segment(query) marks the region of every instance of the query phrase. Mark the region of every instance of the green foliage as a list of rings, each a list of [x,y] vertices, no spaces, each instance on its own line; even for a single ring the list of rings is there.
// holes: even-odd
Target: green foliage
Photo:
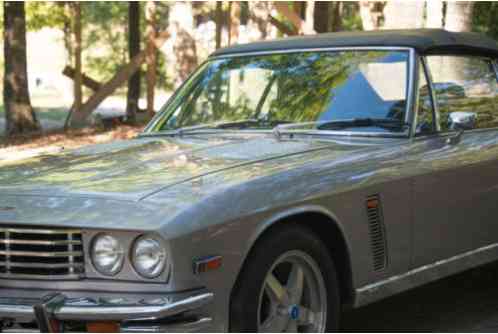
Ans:
[[[127,29],[128,11],[128,2],[111,2],[91,1],[81,3],[82,11],[83,35],[83,69],[85,73],[101,82],[109,80],[121,66],[128,62],[128,33]],[[70,49],[71,36],[67,35],[71,32],[72,18],[68,10],[69,1],[49,1],[45,2],[26,2],[27,31],[35,31],[46,27],[64,30],[66,47]],[[488,2],[484,1],[474,3],[473,27],[475,31],[487,34],[498,40],[498,2]],[[358,2],[342,2],[341,29],[348,31],[362,29],[362,25]],[[167,28],[170,3],[166,2],[156,2],[158,28],[161,30]],[[193,3],[194,14],[210,20],[214,19],[214,5],[210,2]],[[162,53],[158,53],[157,83],[160,88],[171,88],[170,81],[164,76],[166,60]],[[140,3],[141,11],[141,18],[142,48],[145,48],[145,2]],[[250,18],[249,7],[247,3],[241,2],[241,22],[245,22]],[[284,17],[277,15],[279,19],[291,29],[293,25]],[[0,7],[0,22],[3,27],[3,3]],[[296,3],[289,3],[289,8],[293,9],[300,4]],[[0,57],[0,65],[3,69],[3,57]],[[224,2],[224,11],[229,6]],[[143,86],[146,80],[141,80]]]
[[[497,40],[498,40],[498,2],[484,1],[479,1],[474,4],[473,27],[474,31],[484,33]]]
[[[35,31],[46,27],[64,29],[64,24],[70,22],[65,12],[65,2],[27,2],[25,5],[27,30]]]
[[[82,16],[84,20],[84,34],[83,39],[84,59],[84,65],[85,71],[94,78],[100,81],[107,81],[129,60],[128,53],[128,2],[112,2],[86,2],[82,3]],[[156,3],[156,19],[159,29],[164,29],[167,25],[168,10],[169,10],[168,4],[160,3]],[[165,76],[160,74],[165,73],[165,61],[162,57],[158,57],[157,66],[157,85],[162,88],[170,87]],[[140,9],[141,13],[140,30],[143,37],[141,45],[142,50],[145,46],[145,35],[146,23],[144,18],[145,14],[145,3],[140,3]],[[142,80],[142,85],[145,85],[145,80]]]
[[[83,30],[84,70],[94,78],[99,81],[106,81],[128,60],[127,37],[128,2],[87,2],[82,4]]]
[[[108,2],[90,1],[81,3],[82,15],[82,31],[83,69],[86,74],[99,81],[104,82],[110,79],[116,72],[122,66],[129,60],[128,53],[128,2]],[[72,21],[67,6],[68,2],[26,2],[27,31],[36,31],[46,27],[64,30],[68,35],[71,31]],[[156,7],[156,19],[159,29],[166,29],[168,20],[163,19],[168,17],[169,4],[157,2]],[[171,87],[165,76],[165,60],[158,52],[157,71],[157,85],[162,88]],[[144,11],[145,3],[141,3],[141,27],[142,41],[145,41],[145,26]],[[71,37],[66,35],[65,39],[66,47],[70,47]],[[3,6],[0,6],[0,19],[3,18]],[[145,86],[145,79],[141,83]],[[141,48],[146,46],[143,42]]]
[[[362,22],[361,17],[359,13],[359,4],[356,2],[343,2],[342,25],[343,30],[349,31],[353,31],[362,30]]]

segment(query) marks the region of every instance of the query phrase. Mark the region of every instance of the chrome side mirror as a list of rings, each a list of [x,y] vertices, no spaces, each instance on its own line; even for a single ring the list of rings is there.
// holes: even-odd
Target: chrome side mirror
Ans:
[[[458,131],[471,130],[475,128],[477,118],[477,114],[472,112],[453,112],[449,114],[448,121],[449,129]]]

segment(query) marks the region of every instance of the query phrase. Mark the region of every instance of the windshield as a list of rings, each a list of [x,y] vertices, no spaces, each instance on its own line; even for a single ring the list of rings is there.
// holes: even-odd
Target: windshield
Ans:
[[[408,69],[408,51],[368,51],[359,51],[307,52],[221,58],[209,60],[191,77],[166,106],[160,115],[146,131],[151,132],[185,129],[204,129],[212,125],[228,123],[231,129],[243,124],[239,129],[270,129],[279,124],[300,123],[306,124],[361,119],[372,119],[405,122]],[[388,126],[379,126],[380,122],[353,122],[347,123],[341,122],[341,130],[368,132],[401,132],[405,127]],[[336,129],[335,127],[312,126],[313,130]]]

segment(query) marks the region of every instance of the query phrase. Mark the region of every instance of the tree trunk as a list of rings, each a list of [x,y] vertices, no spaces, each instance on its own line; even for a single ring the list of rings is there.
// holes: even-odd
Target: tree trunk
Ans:
[[[216,4],[215,18],[216,30],[215,42],[216,44],[216,49],[219,49],[221,46],[222,35],[223,21],[223,12],[222,8],[223,2],[221,1],[217,1]]]
[[[72,19],[73,15],[71,5],[71,3],[66,1],[61,1],[56,4],[61,7],[64,13],[63,20],[63,36],[64,46],[67,53],[67,57],[66,62],[70,64],[73,60],[73,50]]]
[[[75,72],[73,84],[74,97],[73,112],[77,113],[80,111],[82,103],[82,61],[81,57],[82,55],[82,51],[81,20],[81,4],[78,2],[71,3],[74,23],[74,29],[73,27],[74,37],[74,66]]]
[[[460,32],[464,32],[471,31],[472,25],[472,19],[473,9],[474,3],[469,1],[456,2],[448,1],[446,5],[446,20],[445,29],[451,31]]]
[[[102,86],[102,84],[96,80],[83,73],[82,74],[82,85],[90,89],[95,92],[99,90]],[[63,69],[62,74],[69,78],[73,80],[75,80],[76,72],[74,68],[70,66],[67,66]]]
[[[86,118],[98,107],[101,102],[115,91],[119,87],[123,84],[138,70],[145,60],[146,56],[146,49],[138,53],[135,57],[130,60],[130,62],[122,66],[110,80],[102,85],[100,89],[96,92],[82,105],[81,112],[78,114],[74,114],[69,123],[68,121],[69,126],[76,127],[86,125]],[[170,36],[170,32],[164,31],[157,34],[157,37],[154,44],[159,49]]]
[[[5,2],[4,4],[4,55],[5,59],[4,66],[4,102],[6,118],[6,131],[7,135],[12,135],[40,130],[40,127],[35,114],[31,105],[28,86],[26,46],[26,32],[24,2]]]
[[[286,2],[290,5],[291,5],[292,9],[297,16],[302,20],[304,21],[306,17],[306,2],[308,1],[290,1]]]
[[[146,23],[147,47],[147,54],[146,58],[147,68],[147,114],[150,119],[154,116],[154,93],[156,81],[156,72],[157,50],[154,44],[155,39],[157,30],[156,25],[156,5],[154,1],[147,1],[145,9]]]
[[[429,28],[442,28],[443,26],[443,1],[439,0],[432,0],[426,2],[426,11],[427,15],[426,20],[426,27]]]
[[[251,1],[248,4],[248,9],[250,20],[249,22],[250,26],[256,26],[259,33],[258,40],[263,40],[267,38],[268,32],[268,23],[270,16],[271,11],[269,7],[270,3],[269,2]]]
[[[230,0],[229,5],[228,20],[229,18],[228,27],[229,31],[228,32],[228,44],[230,45],[237,42],[239,34],[239,30],[241,13],[241,6],[239,2],[231,1]]]
[[[332,15],[332,21],[330,25],[329,26],[330,31],[336,32],[337,31],[341,31],[343,28],[342,22],[343,10],[343,3],[339,1],[340,2],[334,2],[332,5],[332,12],[331,17]]]
[[[318,33],[323,33],[329,31],[329,17],[330,19],[329,11],[329,7],[335,4],[327,1],[316,1],[314,11],[314,30]]]
[[[140,2],[129,2],[128,13],[128,37],[129,59],[133,59],[136,55],[140,53]],[[127,122],[134,123],[136,120],[136,114],[138,110],[138,101],[140,97],[140,70],[136,70],[128,81],[126,116]]]

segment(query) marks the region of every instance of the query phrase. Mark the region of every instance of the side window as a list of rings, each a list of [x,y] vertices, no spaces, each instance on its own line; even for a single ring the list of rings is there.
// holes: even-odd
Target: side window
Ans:
[[[433,110],[433,103],[430,90],[428,85],[428,81],[423,67],[421,64],[419,75],[419,86],[418,88],[419,92],[418,105],[416,135],[423,135],[430,134],[435,132],[435,126]]]
[[[475,116],[475,121],[474,128],[489,128],[498,127],[498,114],[497,79],[490,59],[479,57],[447,56],[430,56],[428,59],[428,64],[433,80],[433,84],[440,114],[439,117],[442,131],[446,131],[451,130],[451,123],[449,119],[450,113],[458,112],[473,113]]]

